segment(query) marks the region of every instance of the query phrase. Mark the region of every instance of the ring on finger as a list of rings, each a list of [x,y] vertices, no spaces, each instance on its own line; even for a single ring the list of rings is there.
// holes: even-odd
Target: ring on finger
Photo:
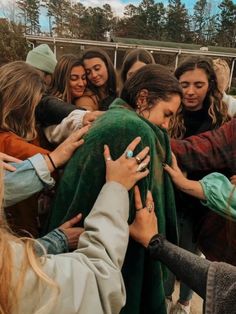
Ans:
[[[107,161],[111,161],[111,157],[107,157],[106,160]]]
[[[145,163],[140,163],[137,168],[136,171],[136,172],[140,172],[146,168],[147,166],[147,164]]]
[[[147,207],[148,212],[151,213],[154,207],[153,208],[153,204],[148,204]]]
[[[141,163],[141,158],[138,156],[136,156],[134,157],[138,165]]]
[[[137,208],[136,211],[139,211],[143,209],[143,207],[139,208]]]
[[[131,150],[126,150],[125,154],[125,158],[128,159],[132,158],[133,156],[133,151]]]

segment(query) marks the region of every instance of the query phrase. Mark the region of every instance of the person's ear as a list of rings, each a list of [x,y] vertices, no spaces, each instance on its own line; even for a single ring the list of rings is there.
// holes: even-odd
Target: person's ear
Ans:
[[[147,89],[142,89],[138,94],[136,104],[138,109],[143,109],[148,106],[147,100],[149,93]]]

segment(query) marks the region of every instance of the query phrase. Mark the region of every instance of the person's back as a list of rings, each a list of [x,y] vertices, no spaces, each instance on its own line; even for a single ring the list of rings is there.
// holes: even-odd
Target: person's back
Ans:
[[[138,151],[146,146],[150,146],[150,155],[151,159],[150,170],[150,175],[139,183],[143,199],[145,198],[148,189],[152,190],[158,213],[160,230],[173,242],[177,242],[176,227],[176,220],[175,207],[172,186],[168,176],[163,173],[162,162],[169,162],[171,157],[167,133],[151,123],[137,115],[131,108],[126,106],[122,100],[118,99],[103,116],[96,121],[85,138],[85,144],[77,151],[68,164],[62,177],[52,211],[50,223],[50,229],[65,219],[79,212],[83,213],[84,219],[91,209],[99,191],[105,180],[105,165],[102,154],[104,144],[108,144],[112,153],[112,158],[117,158],[131,140],[140,135],[142,139],[142,147],[139,147]],[[145,313],[150,313],[154,310],[158,313],[165,313],[164,293],[162,283],[162,271],[160,263],[153,263],[145,253],[144,249],[131,239],[123,269],[123,274],[127,291],[127,304],[121,313],[137,313],[142,312],[146,308]],[[129,221],[133,220],[135,212],[134,203],[130,204],[130,216]],[[130,199],[133,200],[133,193],[130,193]]]

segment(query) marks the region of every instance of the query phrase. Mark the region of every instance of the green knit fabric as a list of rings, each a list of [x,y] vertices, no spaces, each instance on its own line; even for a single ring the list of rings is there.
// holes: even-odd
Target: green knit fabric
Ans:
[[[60,182],[53,206],[49,229],[51,230],[78,213],[82,213],[84,218],[88,215],[105,181],[105,163],[103,155],[104,143],[109,145],[112,158],[117,159],[124,151],[129,143],[137,136],[141,136],[142,140],[134,152],[134,156],[146,146],[150,146],[150,153],[151,161],[149,167],[150,173],[148,177],[139,182],[142,197],[143,201],[148,190],[152,190],[159,226],[159,232],[165,235],[170,242],[177,243],[177,233],[175,203],[172,184],[169,177],[163,170],[162,163],[171,163],[171,153],[168,136],[165,130],[158,127],[141,117],[120,99],[116,99],[105,114],[96,121],[85,138],[85,144],[77,150],[67,165],[63,176]],[[159,262],[151,260],[142,246],[130,239],[125,261],[122,269],[127,292],[127,302],[121,313],[134,314],[144,313],[151,314],[166,314],[163,284],[163,270]],[[130,191],[130,212],[129,223],[134,219],[135,211],[133,199],[133,191]]]

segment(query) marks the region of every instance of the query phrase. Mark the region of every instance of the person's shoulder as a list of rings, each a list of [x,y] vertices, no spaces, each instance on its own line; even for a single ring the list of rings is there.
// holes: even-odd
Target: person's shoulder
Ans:
[[[153,131],[149,124],[145,120],[140,118],[138,114],[134,111],[127,108],[122,108],[116,107],[118,108],[113,108],[104,113],[95,124],[99,133],[109,133],[114,135],[112,136],[117,136],[119,133],[125,136],[133,135],[140,136],[146,136],[153,132]]]
[[[14,133],[9,131],[0,131],[0,141],[3,142],[1,141],[15,140],[19,140],[26,141],[21,138],[21,137]]]

